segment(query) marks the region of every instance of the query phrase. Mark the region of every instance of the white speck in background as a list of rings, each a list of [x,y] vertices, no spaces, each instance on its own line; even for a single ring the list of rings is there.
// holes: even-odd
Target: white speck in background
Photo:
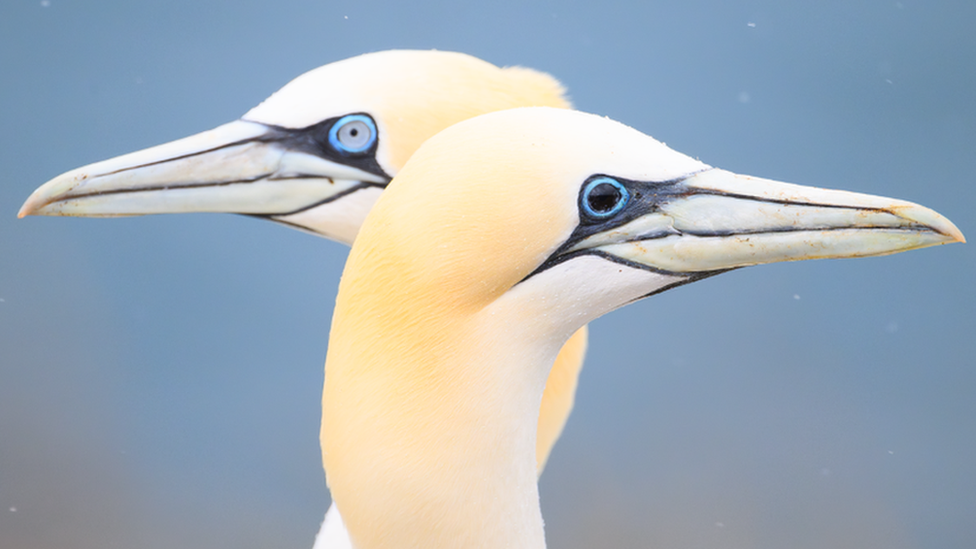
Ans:
[[[893,321],[891,321],[886,325],[885,330],[888,333],[894,333],[898,331],[899,327],[897,322]]]
[[[793,297],[794,300],[799,300],[802,298],[798,295],[800,294],[794,294]]]
[[[17,508],[15,507],[10,507],[9,510],[12,514],[13,513],[17,512]]]
[[[747,25],[748,26],[755,29],[756,25],[754,22],[748,22]]]
[[[751,99],[750,94],[747,92],[743,91],[738,93],[737,100],[741,103],[749,103]]]
[[[40,5],[45,8],[50,7],[51,3],[50,0],[41,0]]]

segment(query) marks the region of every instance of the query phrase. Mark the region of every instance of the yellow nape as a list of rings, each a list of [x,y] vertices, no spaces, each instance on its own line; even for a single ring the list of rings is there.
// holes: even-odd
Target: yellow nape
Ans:
[[[355,548],[544,548],[545,540],[536,479],[539,406],[555,356],[573,333],[594,318],[649,295],[742,266],[820,258],[882,255],[963,240],[953,223],[928,208],[888,198],[787,184],[725,172],[676,152],[642,133],[604,118],[560,109],[523,108],[484,115],[458,124],[431,138],[414,154],[372,209],[349,256],[336,301],[326,364],[321,442],[328,483]]]

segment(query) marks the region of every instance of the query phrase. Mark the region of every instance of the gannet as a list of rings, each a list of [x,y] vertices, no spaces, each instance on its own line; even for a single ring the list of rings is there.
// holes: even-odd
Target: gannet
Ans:
[[[353,241],[364,218],[383,189],[417,147],[430,136],[463,119],[488,112],[522,106],[571,107],[562,85],[548,74],[521,67],[501,68],[466,54],[441,51],[392,50],[361,55],[315,68],[294,79],[237,121],[183,139],[78,168],[58,176],[35,190],[20,210],[19,216],[35,215],[101,217],[194,212],[226,212],[260,217],[349,245]],[[569,341],[558,359],[541,406],[537,459],[540,474],[571,410],[585,352],[587,333],[585,327]]]
[[[431,138],[412,156],[370,212],[350,254],[340,284],[328,346],[323,397],[322,448],[328,483],[356,548],[542,548],[545,544],[536,478],[534,446],[539,405],[551,364],[561,346],[579,327],[619,307],[681,285],[745,266],[809,259],[875,256],[965,240],[950,220],[925,207],[896,199],[788,184],[719,170],[682,154],[621,123],[579,112],[537,107],[490,113],[460,123]]]
[[[351,245],[365,216],[389,181],[424,140],[458,121],[487,112],[521,106],[571,107],[562,85],[548,74],[520,67],[500,68],[471,56],[455,52],[394,50],[367,54],[325,65],[299,76],[235,122],[176,141],[72,170],[36,189],[18,214],[99,217],[192,212],[230,212],[260,217],[339,242]],[[540,474],[571,410],[588,338],[585,326],[570,339],[556,361],[540,408],[536,464]]]

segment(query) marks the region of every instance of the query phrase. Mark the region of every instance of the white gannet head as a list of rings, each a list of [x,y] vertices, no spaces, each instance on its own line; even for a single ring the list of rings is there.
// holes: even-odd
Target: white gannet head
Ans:
[[[562,86],[549,75],[520,67],[501,68],[465,54],[451,52],[394,50],[367,54],[322,66],[296,78],[239,120],[193,136],[69,171],[38,188],[21,208],[20,215],[52,215],[97,217],[192,212],[229,212],[263,217],[350,244],[367,212],[385,186],[421,143],[437,132],[461,120],[492,111],[532,105],[569,107]]]

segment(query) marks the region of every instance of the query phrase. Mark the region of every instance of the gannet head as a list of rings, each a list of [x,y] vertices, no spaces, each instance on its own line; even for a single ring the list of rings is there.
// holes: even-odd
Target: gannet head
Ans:
[[[397,50],[367,54],[323,66],[299,76],[237,121],[180,140],[72,170],[39,187],[24,204],[19,215],[109,216],[193,212],[230,212],[263,217],[351,244],[366,213],[387,183],[423,141],[456,122],[491,111],[531,105],[569,107],[560,83],[546,74],[519,67],[500,68],[470,56],[454,52]]]
[[[785,261],[882,255],[965,239],[949,220],[927,208],[905,201],[850,192],[802,186],[736,174],[706,165],[620,123],[588,114],[543,108],[525,108],[481,116],[441,132],[422,147],[389,188],[391,195],[380,200],[371,233],[382,230],[386,235],[368,240],[394,258],[383,263],[415,262],[436,287],[450,289],[450,295],[483,294],[479,307],[557,271],[576,277],[591,266],[601,274],[585,286],[600,287],[591,317],[667,288],[740,267]],[[617,278],[635,280],[633,288],[623,291]],[[475,272],[454,272],[475,265]]]
[[[647,296],[735,268],[783,261],[880,255],[965,240],[953,223],[928,208],[895,199],[801,186],[733,174],[690,158],[631,128],[605,118],[559,109],[526,108],[488,114],[455,125],[427,141],[410,159],[369,214],[346,264],[337,299],[329,345],[323,401],[322,450],[332,495],[357,547],[543,547],[544,541],[532,453],[540,394],[556,351],[575,329],[603,314]]]

